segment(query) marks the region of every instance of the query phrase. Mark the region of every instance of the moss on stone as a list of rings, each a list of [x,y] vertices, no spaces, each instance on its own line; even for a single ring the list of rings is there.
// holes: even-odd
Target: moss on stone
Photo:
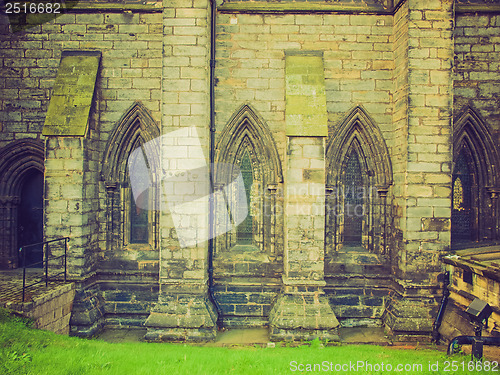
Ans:
[[[89,116],[93,98],[95,85],[100,59],[100,53],[79,53],[77,54],[67,54],[62,57],[44,125],[42,134],[47,136],[84,136],[86,132]]]

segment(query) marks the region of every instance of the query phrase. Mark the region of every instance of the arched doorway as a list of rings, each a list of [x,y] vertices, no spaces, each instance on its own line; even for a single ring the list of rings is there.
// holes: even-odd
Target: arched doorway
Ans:
[[[41,140],[31,139],[20,139],[12,142],[0,149],[0,268],[16,268],[20,266],[18,250],[20,246],[42,240],[43,210],[42,211],[43,193],[44,145]],[[40,255],[34,257],[39,260]]]
[[[18,246],[19,248],[23,246],[38,243],[43,241],[43,174],[35,168],[27,172],[22,185],[18,210],[17,230]],[[19,265],[24,266],[41,267],[43,258],[43,246],[39,246],[29,247],[25,249],[25,255],[20,253]]]
[[[496,203],[496,195],[499,188],[499,177],[498,172],[500,163],[496,145],[485,123],[472,108],[466,107],[454,123],[453,153],[451,233],[451,243],[453,247],[459,248],[464,246],[471,247],[477,242],[491,241],[498,239],[498,224],[499,220],[498,207]]]

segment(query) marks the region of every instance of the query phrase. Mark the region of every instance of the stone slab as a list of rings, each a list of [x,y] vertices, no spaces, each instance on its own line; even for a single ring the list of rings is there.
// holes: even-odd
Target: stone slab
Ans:
[[[87,126],[89,118],[90,110],[93,100],[97,74],[101,57],[100,52],[91,52],[65,53],[63,52],[56,79],[52,96],[49,105],[42,134],[46,136],[84,136],[87,130]]]
[[[323,57],[322,52],[288,52],[285,57],[286,71],[286,136],[328,136],[328,116],[326,108],[326,96]]]

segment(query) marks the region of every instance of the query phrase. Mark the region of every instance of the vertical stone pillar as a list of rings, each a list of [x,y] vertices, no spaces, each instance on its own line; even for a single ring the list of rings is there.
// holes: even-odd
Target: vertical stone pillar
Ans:
[[[287,168],[285,184],[285,235],[283,289],[270,313],[271,340],[313,339],[317,337],[336,341],[340,340],[336,330],[339,324],[322,289],[326,284],[324,278],[325,183],[325,138],[328,134],[327,127],[326,102],[323,61],[321,53],[286,53],[286,120],[288,141]]]
[[[66,137],[48,136],[46,142],[45,179],[44,224],[45,231],[44,236],[46,241],[64,237],[70,237],[68,244],[67,264],[68,278],[78,283],[70,326],[73,334],[80,336],[91,336],[101,329],[103,322],[103,311],[96,295],[90,291],[84,290],[83,286],[88,278],[93,274],[99,252],[98,245],[98,215],[99,209],[97,184],[99,180],[96,143],[91,139],[83,137]],[[64,252],[64,242],[49,243],[49,256],[61,256]],[[52,272],[62,272],[64,265],[62,259],[49,263]]]
[[[288,137],[288,167],[286,177],[285,216],[285,243],[283,289],[270,314],[271,340],[313,339],[317,337],[337,341],[339,340],[336,329],[339,324],[323,291],[325,285],[324,274],[324,236],[325,214],[325,184],[324,137]]]
[[[450,247],[451,207],[452,119],[452,63],[454,54],[453,33],[454,17],[452,0],[410,0],[398,12],[396,33],[398,42],[395,47],[397,98],[395,114],[406,107],[405,113],[407,117],[398,117],[396,133],[402,140],[397,144],[404,148],[395,159],[395,172],[396,218],[398,230],[393,257],[396,280],[399,286],[394,293],[384,315],[386,324],[393,332],[411,338],[410,336],[427,335],[431,332],[438,301],[440,301],[438,275],[442,270],[441,257]],[[405,48],[407,52],[407,61],[397,56],[404,56]]]
[[[2,196],[0,199],[0,267],[5,269],[18,268],[18,254],[17,237],[15,232],[17,229],[17,211],[20,201],[20,197],[8,196]]]
[[[78,283],[70,324],[73,335],[92,336],[103,326],[103,311],[95,292],[85,290],[87,282],[95,273],[99,252],[99,184],[100,156],[98,147],[99,133],[96,115],[99,111],[98,91],[95,87],[100,60],[100,53],[92,52],[69,52],[63,53],[42,133],[46,138],[45,155],[44,236],[46,241],[64,237],[70,237],[67,255],[67,271],[69,279]],[[64,242],[55,242],[46,247],[50,256],[61,256],[65,250]],[[50,269],[62,271],[64,262],[62,258],[49,262]]]
[[[84,157],[87,140],[79,137],[58,137],[48,136],[46,143],[45,178],[44,236],[46,241],[68,236],[70,240],[70,250],[68,256],[68,275],[72,278],[79,278],[84,276],[92,270],[92,258],[90,252],[90,233],[87,229],[89,222],[88,212],[90,208],[86,201],[87,193],[85,167],[87,163]],[[57,243],[50,244],[51,255],[60,256],[63,252],[63,246]],[[61,269],[62,262],[53,263],[51,267]]]
[[[162,117],[162,178],[160,210],[160,288],[158,302],[151,312],[146,322],[147,329],[146,340],[163,341],[187,340],[192,341],[207,341],[215,338],[217,315],[209,298],[207,282],[208,236],[208,197],[210,193],[208,177],[209,133],[209,68],[210,48],[209,37],[210,3],[206,0],[164,0],[163,18],[164,32],[163,40]]]

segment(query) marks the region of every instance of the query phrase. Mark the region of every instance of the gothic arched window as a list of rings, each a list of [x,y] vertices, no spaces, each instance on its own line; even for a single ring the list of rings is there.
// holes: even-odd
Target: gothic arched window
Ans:
[[[464,192],[463,187],[462,180],[460,176],[456,176],[456,178],[454,178],[453,187],[453,205],[452,203],[453,210],[457,210],[459,211],[464,209]]]
[[[103,164],[103,171],[107,192],[107,249],[113,252],[113,256],[118,256],[116,250],[122,250],[126,249],[143,251],[158,250],[158,213],[155,209],[155,190],[146,188],[154,176],[158,175],[157,170],[159,159],[159,154],[145,160],[143,146],[156,139],[160,136],[159,129],[147,110],[141,103],[135,103],[120,121],[108,141]],[[160,151],[151,146],[152,153]],[[143,257],[157,257],[152,254]],[[138,181],[140,186],[137,188]]]
[[[378,255],[384,255],[387,244],[387,205],[386,198],[389,187],[392,183],[392,171],[387,148],[383,136],[378,128],[367,115],[362,108],[356,107],[348,115],[331,138],[327,147],[326,158],[327,171],[326,180],[326,219],[325,244],[326,258],[332,259],[339,250],[344,249],[368,251]]]
[[[453,188],[452,223],[452,240],[455,242],[460,242],[469,241],[474,238],[471,216],[472,214],[472,185],[474,180],[474,176],[471,173],[468,160],[466,148],[464,148],[457,159],[454,169],[452,179]]]
[[[245,201],[239,203],[244,205],[243,209],[247,212],[245,219],[237,226],[237,242],[241,244],[252,244],[253,236],[253,219],[252,200],[252,186],[254,182],[253,179],[252,164],[248,152],[245,152],[242,158],[239,166],[244,185],[245,195]]]
[[[151,213],[152,204],[150,202],[151,195],[149,190],[146,189],[139,194],[134,194],[133,191],[128,192],[129,200],[128,205],[126,208],[126,221],[124,224],[127,228],[128,243],[134,244],[149,243],[149,238],[151,230],[149,227],[152,220]],[[135,145],[128,159],[128,169],[127,173],[128,177],[128,183],[131,183],[130,173],[135,174],[134,178],[141,181],[149,181],[150,176],[147,170],[141,168],[139,156],[140,154],[134,151],[139,149],[141,146]]]
[[[231,190],[226,192],[218,198],[216,213],[218,233],[224,232],[217,238],[216,247],[218,252],[230,251],[238,245],[244,245],[248,249],[254,249],[274,256],[282,250],[282,236],[275,236],[276,228],[281,222],[281,198],[277,193],[278,185],[282,180],[281,167],[275,144],[269,131],[262,121],[248,105],[244,105],[233,116],[221,134],[217,147],[216,184],[220,190],[231,183],[235,173],[240,174],[243,182],[244,195]],[[225,214],[230,208],[235,206],[238,212],[247,216],[235,226],[228,222],[236,220],[234,213]],[[220,228],[232,228],[222,232]]]

